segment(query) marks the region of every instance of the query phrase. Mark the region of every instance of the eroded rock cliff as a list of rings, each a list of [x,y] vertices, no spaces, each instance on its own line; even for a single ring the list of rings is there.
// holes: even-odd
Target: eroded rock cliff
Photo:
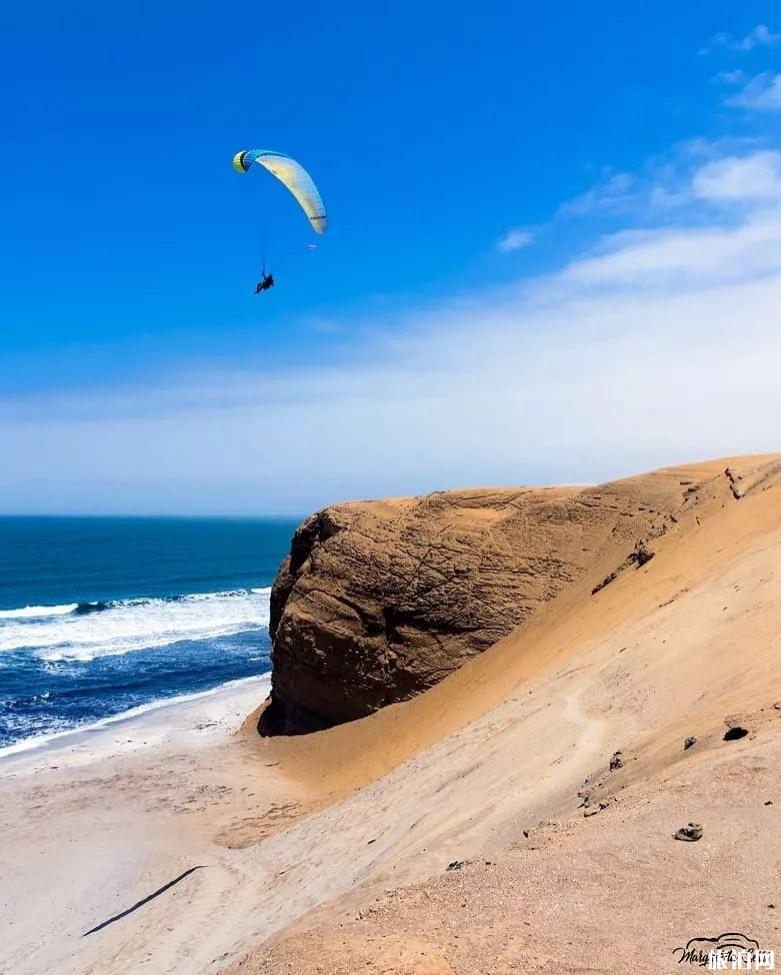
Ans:
[[[729,478],[704,475],[697,467],[672,469],[591,488],[449,490],[418,498],[339,504],[312,515],[298,530],[272,590],[270,627],[273,644],[272,698],[261,719],[262,733],[296,733],[354,719],[423,691],[529,619],[541,607],[579,579],[597,590],[623,569],[643,562],[632,555],[674,524],[681,511],[695,504],[706,481],[731,499]]]

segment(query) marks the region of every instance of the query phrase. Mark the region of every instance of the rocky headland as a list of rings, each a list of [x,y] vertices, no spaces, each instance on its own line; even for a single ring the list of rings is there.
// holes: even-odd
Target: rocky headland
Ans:
[[[334,505],[312,515],[298,529],[272,590],[270,631],[273,643],[272,698],[261,719],[262,734],[307,732],[359,718],[424,691],[528,621],[566,589],[585,580],[596,593],[626,568],[641,566],[653,556],[653,542],[707,497],[716,495],[734,498],[740,476],[727,467],[723,471],[671,469],[597,486],[538,489],[482,489],[443,491],[421,497]]]

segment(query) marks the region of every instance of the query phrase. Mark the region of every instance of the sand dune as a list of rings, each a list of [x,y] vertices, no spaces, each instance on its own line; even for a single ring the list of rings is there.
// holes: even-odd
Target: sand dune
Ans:
[[[378,802],[385,809],[372,850],[383,844],[361,885],[259,950],[240,971],[352,972],[370,963],[372,970],[421,972],[568,971],[667,971],[674,947],[697,935],[739,928],[772,947],[778,936],[775,907],[781,846],[776,818],[781,711],[772,706],[781,694],[781,606],[778,571],[781,548],[781,489],[776,458],[673,470],[683,480],[709,474],[696,507],[655,545],[656,558],[592,596],[587,582],[552,605],[530,626],[512,635],[425,695],[369,718],[360,732],[348,725],[323,734],[319,762],[327,764],[351,734],[353,747],[342,776],[372,777],[407,754],[415,757],[373,786],[341,805],[364,806],[356,817],[364,824]],[[673,831],[691,819],[703,823],[705,836],[692,846],[673,841]],[[741,741],[725,742],[726,720],[750,731]],[[610,757],[620,749],[623,767],[609,771]],[[444,871],[452,860],[468,861],[461,871]],[[306,772],[319,767],[313,754],[306,756]],[[685,751],[688,736],[698,741]]]
[[[624,566],[626,544],[603,548],[583,576],[499,643],[420,696],[327,731],[291,739],[258,739],[255,715],[232,740],[178,738],[55,771],[19,759],[2,780],[4,849],[13,849],[11,880],[3,886],[4,909],[14,917],[8,971],[298,973],[398,972],[425,975],[510,972],[653,972],[683,970],[672,951],[689,940],[733,929],[779,950],[780,789],[781,693],[781,457],[767,455],[672,468],[626,482],[628,491],[678,490],[682,508],[652,542],[653,560]],[[63,849],[82,868],[50,894],[49,919],[25,917],[24,904],[42,881],[37,849],[50,858]],[[140,908],[84,939],[80,934],[195,866],[203,867]],[[690,843],[673,840],[674,831],[691,820],[703,825],[703,839]],[[748,733],[725,741],[729,726]]]

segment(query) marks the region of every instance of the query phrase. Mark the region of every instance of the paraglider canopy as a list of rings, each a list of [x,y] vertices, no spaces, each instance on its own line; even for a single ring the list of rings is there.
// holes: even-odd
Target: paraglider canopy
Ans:
[[[264,167],[283,183],[295,198],[307,216],[314,231],[322,236],[327,228],[327,214],[321,197],[313,181],[307,172],[297,161],[286,155],[269,150],[246,150],[236,154],[233,159],[233,166],[239,173],[248,173],[254,161]]]

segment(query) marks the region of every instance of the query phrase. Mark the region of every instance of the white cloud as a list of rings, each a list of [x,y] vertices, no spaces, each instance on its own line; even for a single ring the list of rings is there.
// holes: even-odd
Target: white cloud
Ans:
[[[760,24],[755,27],[750,33],[740,40],[731,45],[735,50],[748,51],[757,46],[773,46],[781,42],[781,33],[771,33],[766,25]]]
[[[0,445],[16,459],[0,487],[0,504],[23,496],[29,510],[230,511],[304,512],[325,503],[345,498],[412,493],[458,485],[540,483],[604,479],[679,461],[771,449],[777,446],[781,395],[776,373],[781,350],[781,274],[769,278],[693,288],[656,286],[585,293],[559,277],[549,281],[549,295],[528,295],[510,303],[487,302],[481,310],[442,309],[434,322],[426,316],[393,352],[378,346],[372,366],[325,370],[313,376],[288,375],[275,396],[257,395],[268,376],[234,378],[236,398],[221,405],[163,410],[156,416],[43,420],[0,427]]]
[[[729,157],[709,163],[701,167],[694,175],[692,184],[695,195],[701,199],[723,201],[768,200],[781,199],[781,153],[774,151],[760,151],[744,157]]]
[[[583,216],[595,213],[623,213],[635,202],[638,189],[638,178],[633,174],[606,169],[594,186],[583,194],[562,204],[559,209],[559,216]]]
[[[712,36],[707,44],[697,53],[704,55],[710,53],[714,47],[724,47],[734,51],[747,52],[758,46],[774,46],[781,43],[781,33],[772,33],[765,24],[759,24],[742,38],[736,39],[728,33],[720,32]]]
[[[740,91],[726,99],[726,104],[731,107],[743,108],[761,112],[770,112],[781,111],[781,74],[762,73],[749,80]]]
[[[638,173],[618,173],[607,171],[589,191],[560,206],[558,215],[568,217],[584,217],[595,216],[628,219],[639,221],[668,220],[685,213],[699,199],[703,199],[705,194],[696,194],[692,181],[692,174],[696,167],[733,159],[735,152],[749,148],[756,154],[753,138],[714,140],[693,139],[677,144],[668,155],[650,159]]]
[[[781,210],[765,217],[748,219],[737,226],[679,227],[640,233],[624,233],[610,236],[603,241],[601,253],[573,262],[565,273],[570,279],[584,285],[605,287],[613,286],[686,288],[730,282],[781,271]]]
[[[731,71],[720,71],[714,76],[713,80],[719,83],[729,85],[738,85],[746,79],[746,73],[740,69],[736,69]]]
[[[82,391],[75,397],[50,394],[45,401],[6,402],[0,413],[0,455],[15,458],[0,481],[0,509],[164,512],[209,511],[302,512],[337,499],[418,492],[459,485],[599,480],[678,461],[777,448],[781,393],[777,372],[781,347],[781,209],[758,205],[746,173],[755,166],[769,193],[777,160],[774,153],[699,162],[689,183],[680,185],[699,210],[715,207],[708,222],[628,229],[611,235],[555,272],[473,297],[447,301],[377,325],[370,334],[347,327],[352,345],[339,356],[337,336],[329,365],[305,361],[296,369],[267,371],[260,365],[181,376],[156,389]]]
[[[504,253],[512,252],[528,246],[534,241],[535,237],[533,232],[524,228],[514,228],[507,232],[497,243],[497,249]]]
[[[718,47],[727,46],[730,42],[731,35],[724,32],[720,32],[713,35],[709,40],[697,53],[701,56],[709,55],[714,47]]]

